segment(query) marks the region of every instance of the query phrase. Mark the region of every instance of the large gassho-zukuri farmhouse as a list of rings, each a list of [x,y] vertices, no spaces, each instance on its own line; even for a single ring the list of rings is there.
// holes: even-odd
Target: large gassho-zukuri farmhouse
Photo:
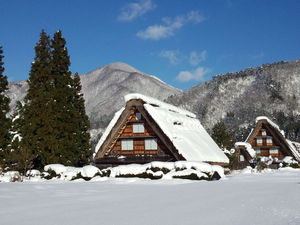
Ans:
[[[126,106],[119,110],[115,115],[103,134],[96,147],[94,157],[94,161],[97,166],[101,168],[125,164],[136,163],[140,164],[155,161],[160,161],[169,162],[181,160],[206,162],[212,164],[226,166],[230,161],[206,131],[194,114],[190,112],[160,101],[156,99],[139,94],[130,94],[125,96]]]

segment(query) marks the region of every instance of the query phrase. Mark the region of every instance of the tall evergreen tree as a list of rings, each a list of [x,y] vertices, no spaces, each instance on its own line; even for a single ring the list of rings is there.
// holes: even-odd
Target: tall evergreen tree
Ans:
[[[78,74],[75,74],[73,81],[73,87],[75,92],[74,96],[73,105],[74,103],[75,116],[73,119],[76,126],[75,138],[77,146],[77,154],[76,154],[78,157],[76,165],[80,166],[84,165],[88,163],[91,156],[92,155],[90,141],[90,136],[89,132],[90,124],[88,117],[86,114],[83,95],[81,92],[81,88],[80,78]]]
[[[51,44],[52,50],[52,75],[54,76],[55,94],[54,96],[55,100],[55,130],[59,131],[57,142],[58,147],[56,155],[59,159],[59,162],[68,165],[79,166],[87,162],[88,156],[90,153],[89,136],[87,131],[89,127],[89,123],[85,113],[83,96],[80,94],[81,88],[79,77],[73,79],[70,70],[69,72],[70,60],[66,46],[66,42],[62,35],[61,31],[59,31],[54,34]]]
[[[40,39],[35,48],[35,58],[32,64],[28,82],[29,88],[25,99],[25,103],[22,115],[22,119],[24,120],[23,125],[20,132],[22,137],[21,146],[21,150],[27,158],[23,160],[28,162],[24,164],[24,170],[29,169],[31,167],[40,168],[48,162],[51,155],[56,144],[53,125],[53,97],[54,81],[51,72],[51,50],[49,37],[43,30],[40,35]]]
[[[55,152],[55,155],[57,162],[67,165],[73,165],[76,157],[74,153],[76,146],[74,138],[73,129],[73,123],[72,117],[74,116],[72,108],[73,96],[74,92],[72,88],[72,80],[71,73],[69,70],[70,60],[66,46],[66,42],[62,35],[61,31],[57,31],[54,35],[51,41],[52,53],[52,75],[54,76],[55,94],[54,92],[55,104],[55,130],[58,131],[57,142],[57,148]]]
[[[20,144],[21,142],[21,129],[24,125],[23,112],[24,107],[20,101],[18,101],[16,105],[16,109],[12,117],[12,124],[11,131],[12,135],[11,144],[6,156],[6,165],[4,166],[10,170],[15,170],[19,171],[24,174],[25,174],[27,169],[32,167],[33,165],[33,156],[30,151],[21,148]]]
[[[35,48],[35,60],[31,67],[30,76],[28,81],[29,89],[25,99],[25,104],[21,111],[16,127],[20,124],[21,145],[18,151],[21,158],[17,167],[25,171],[31,167],[40,168],[47,164],[54,163],[60,163],[65,165],[80,166],[87,163],[91,155],[91,151],[88,132],[89,126],[88,118],[85,113],[84,100],[81,91],[80,79],[78,75],[73,79],[69,70],[70,60],[66,46],[66,42],[60,31],[55,33],[51,41],[48,35],[42,30],[40,39]]]
[[[8,88],[8,84],[7,77],[3,74],[4,72],[4,64],[2,60],[4,58],[3,53],[2,46],[0,46],[0,168],[2,164],[3,166],[3,160],[5,160],[5,152],[10,142],[10,134],[9,132],[11,124],[11,120],[7,117],[7,113],[9,112],[9,99],[5,94],[5,92]]]

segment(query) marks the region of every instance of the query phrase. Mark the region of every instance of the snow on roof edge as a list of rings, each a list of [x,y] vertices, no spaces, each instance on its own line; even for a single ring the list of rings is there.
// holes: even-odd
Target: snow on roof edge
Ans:
[[[162,108],[166,109],[170,111],[176,112],[193,118],[197,118],[195,114],[191,112],[172,105],[161,101],[154,98],[137,93],[132,93],[124,96],[125,102],[135,99],[140,99],[151,105],[156,105]]]
[[[248,142],[248,140],[252,133],[254,129],[255,128],[252,128],[247,137],[245,140],[245,142]]]
[[[283,136],[284,138],[285,136],[285,135],[284,131],[279,128],[279,126],[267,117],[265,116],[260,116],[256,118],[256,123],[261,120],[267,120],[268,123],[279,131]]]
[[[96,146],[95,151],[93,155],[94,158],[95,156],[102,145],[111,131],[113,127],[114,127],[117,122],[117,121],[122,113],[124,111],[125,107],[122,107],[120,110],[115,113],[113,119],[112,119],[102,135]]]
[[[293,144],[293,142],[288,139],[286,139],[286,140],[288,144],[290,149],[297,161],[300,161],[300,154],[297,150],[296,148]]]
[[[236,149],[238,146],[244,146],[246,150],[250,155],[252,157],[254,157],[256,154],[255,150],[254,150],[250,144],[251,143],[245,142],[236,142],[234,145]]]

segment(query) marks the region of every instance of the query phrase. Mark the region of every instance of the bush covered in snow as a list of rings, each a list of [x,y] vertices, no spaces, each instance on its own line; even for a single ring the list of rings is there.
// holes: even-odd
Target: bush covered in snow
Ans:
[[[155,175],[155,174],[150,172],[149,174],[149,170],[146,171],[148,172],[145,172],[137,174],[120,174],[115,177],[122,177],[127,178],[134,177],[148,179],[154,180],[157,179],[161,179],[162,177],[161,173],[160,175]]]
[[[57,164],[49,164],[51,165],[46,165],[44,168],[45,171],[49,173],[50,174],[44,177],[45,179],[49,179],[58,178],[64,180],[72,180],[79,179],[81,178],[85,180],[89,180],[95,176],[100,175],[101,175],[101,173],[100,169],[94,166],[90,165],[85,166],[81,168],[77,167],[63,166],[65,165]]]
[[[289,167],[296,168],[300,168],[299,163],[290,156],[286,156],[283,160],[282,165],[282,167]]]
[[[204,178],[206,177],[200,177],[195,173],[189,173],[191,174],[183,175],[174,175],[173,178],[183,179],[196,180],[204,180],[202,179],[208,180]]]
[[[5,173],[0,175],[0,182],[21,182],[22,180],[22,178],[19,172],[17,171],[9,171]]]
[[[214,166],[206,163],[198,162],[178,161],[176,162],[153,162],[145,164],[136,164],[122,165],[115,167],[111,167],[106,169],[100,170],[96,167],[92,166],[86,166],[82,168],[67,167],[59,164],[53,164],[45,166],[45,171],[49,173],[45,178],[48,179],[73,180],[90,180],[96,176],[105,177],[118,178],[133,177],[149,179],[170,179],[179,178],[183,179],[204,180],[209,180],[218,179],[224,176],[224,172],[223,168],[219,166]]]
[[[83,180],[87,181],[97,177],[123,178],[128,177],[134,177],[148,179],[173,179],[175,178],[180,179],[203,180],[210,180],[219,179],[224,176],[224,170],[222,167],[200,162],[179,161],[175,162],[153,162],[145,164],[132,164],[113,167],[101,170],[95,166],[89,165],[82,167],[72,167],[59,164],[52,164],[44,166],[44,171],[32,170],[27,171],[26,174],[25,181],[52,180],[58,180],[73,181]],[[18,172],[8,172],[0,176],[0,181],[10,182],[23,180]]]
[[[287,156],[280,160],[276,157],[268,156],[270,157],[259,157],[255,158],[256,164],[256,165],[255,169],[259,172],[265,169],[271,168],[276,169],[283,167],[289,167],[296,168],[300,168],[299,166],[299,162],[293,159],[293,157],[289,156]]]
[[[205,163],[200,162],[180,161],[175,162],[153,162],[141,165],[137,164],[124,165],[106,169],[106,171],[110,171],[110,177],[136,177],[154,179],[168,179],[179,178],[183,179],[204,180],[209,180],[218,179],[224,176],[224,170],[221,166],[216,166]]]
[[[26,172],[26,176],[31,177],[36,177],[41,176],[41,172],[39,170],[31,169],[33,170],[29,170]]]

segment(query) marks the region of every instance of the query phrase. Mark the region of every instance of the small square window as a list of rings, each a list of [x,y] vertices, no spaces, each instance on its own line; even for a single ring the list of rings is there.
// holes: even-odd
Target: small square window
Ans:
[[[257,144],[260,144],[260,146],[263,142],[262,138],[257,138],[256,142],[257,140]]]
[[[145,129],[144,131],[144,124],[142,123],[137,123],[133,124],[133,133],[144,133]]]
[[[132,139],[128,139],[126,140],[122,140],[121,143],[121,149],[124,150],[133,150],[133,140]]]
[[[141,113],[137,112],[135,115],[137,120],[141,120],[142,116]]]
[[[265,130],[262,130],[262,136],[266,136],[267,134]]]
[[[145,139],[145,150],[157,150],[157,139],[155,138],[151,139]]]
[[[270,149],[269,153],[272,154],[278,154],[279,153],[278,149]]]
[[[246,161],[245,160],[244,155],[240,155],[240,162]]]
[[[260,149],[256,149],[256,154],[261,154],[261,150]]]
[[[273,143],[272,138],[267,138],[267,144],[272,144]]]

